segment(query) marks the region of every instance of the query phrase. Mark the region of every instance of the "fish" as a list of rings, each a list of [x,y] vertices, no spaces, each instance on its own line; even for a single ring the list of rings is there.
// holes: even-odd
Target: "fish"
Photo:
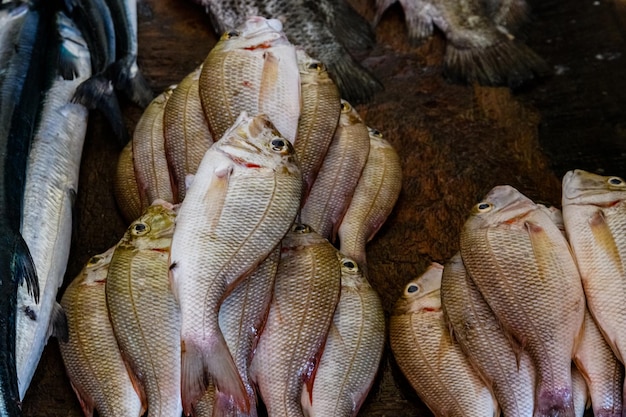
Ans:
[[[113,189],[117,205],[128,225],[138,218],[148,206],[146,199],[142,202],[136,176],[133,160],[133,145],[132,141],[126,144],[120,153],[118,158],[114,180]]]
[[[133,102],[142,108],[146,108],[155,96],[137,63],[138,48],[137,23],[137,0],[104,0],[110,11],[115,30],[116,52],[115,61],[109,69],[112,80],[117,90],[121,91]]]
[[[23,287],[18,288],[17,308],[16,363],[20,397],[23,398],[34,374],[49,336],[66,337],[66,325],[64,313],[56,301],[59,288],[62,284],[69,257],[72,232],[73,204],[76,198],[82,150],[87,128],[88,110],[83,106],[71,101],[77,86],[91,75],[91,67],[89,51],[78,29],[69,18],[62,13],[56,13],[55,27],[61,39],[60,44],[55,46],[59,51],[59,67],[51,84],[45,95],[27,162],[22,214],[21,233],[28,247],[36,268],[40,293],[39,303],[35,303],[27,289]],[[63,77],[65,72],[70,78]]]
[[[588,389],[594,416],[616,417],[622,416],[623,400],[624,365],[617,359],[607,343],[590,313],[586,310],[581,337],[573,357],[573,361],[586,383]]]
[[[60,353],[73,390],[78,398],[85,416],[92,416],[94,409],[103,417],[125,416],[140,417],[145,411],[143,393],[135,375],[129,373],[119,348],[109,319],[105,289],[110,262],[116,245],[104,252],[90,258],[81,271],[71,282],[66,289],[61,299],[61,304],[67,316],[68,336],[66,341],[59,340]]]
[[[441,30],[447,39],[443,67],[444,76],[454,82],[477,83],[490,86],[507,86],[515,88],[531,80],[547,76],[551,72],[548,64],[530,48],[514,36],[514,32],[527,15],[527,5],[519,0],[497,2],[474,0],[400,0],[400,5],[403,7],[410,40],[415,44],[433,35],[435,26]],[[379,22],[386,9],[393,4],[396,0],[377,0],[375,23]]]
[[[355,260],[367,274],[366,243],[370,241],[382,226],[391,212],[400,194],[402,185],[402,168],[400,158],[391,144],[385,139],[380,131],[368,127],[370,146],[369,154],[347,209],[339,225],[337,233],[341,252]]]
[[[15,40],[19,36],[19,32],[29,9],[29,5],[17,1],[9,3],[7,7],[0,10],[0,86],[6,77],[8,67],[11,62],[11,58],[15,52]]]
[[[295,48],[287,39],[282,31],[283,26],[279,20],[256,16],[248,19],[234,29],[224,33],[204,60],[199,81],[199,91],[202,104],[213,138],[221,138],[225,131],[231,127],[241,112],[245,111],[252,116],[259,114],[265,114],[281,134],[293,144],[295,140],[301,108],[300,81]]]
[[[185,413],[191,412],[193,403],[205,392],[207,375],[211,375],[218,390],[227,397],[231,397],[239,410],[247,413],[251,407],[246,390],[219,326],[218,313],[223,300],[246,276],[265,259],[288,231],[295,218],[300,202],[302,186],[301,172],[292,144],[279,133],[265,115],[249,116],[243,111],[234,124],[206,153],[178,211],[170,258],[170,276],[173,292],[181,308],[182,373],[182,391]]]
[[[164,110],[168,101],[172,94],[174,86],[170,86],[153,100],[144,111],[138,121],[133,134],[132,145],[132,153],[135,173],[139,190],[140,199],[143,205],[151,205],[154,200],[159,199],[174,203],[174,194],[171,175],[168,168],[165,150],[164,125]]]
[[[467,271],[506,332],[516,339],[530,356],[536,369],[535,416],[573,416],[571,360],[584,317],[585,300],[580,277],[567,240],[548,214],[531,200],[511,186],[501,185],[493,188],[472,210],[462,229],[460,237],[461,256]]]
[[[140,217],[129,226],[124,236],[115,249],[110,262],[106,285],[106,302],[113,330],[124,360],[137,378],[145,394],[148,416],[180,416],[182,412],[181,387],[181,376],[180,311],[169,286],[169,252],[174,231],[176,214],[173,205],[162,200],[156,200]]]
[[[375,43],[375,36],[368,22],[354,10],[346,0],[320,0],[315,2],[275,0],[271,1],[245,0],[194,0],[204,6],[218,33],[225,33],[239,26],[247,17],[258,16],[280,19],[283,25],[286,36],[293,43],[304,48],[309,55],[322,62],[337,85],[343,98],[355,103],[365,102],[383,89],[383,85],[372,72],[362,66],[351,54],[372,47]]]
[[[88,45],[92,64],[92,76],[79,85],[74,95],[74,100],[91,110],[97,109],[105,117],[111,128],[116,139],[122,146],[126,144],[130,138],[126,129],[118,99],[115,93],[115,87],[111,79],[110,70],[116,59],[116,33],[111,12],[104,0],[63,0],[66,13],[78,26]]]
[[[0,285],[3,289],[0,296],[0,416],[21,416],[21,410],[15,357],[16,349],[17,290],[24,282],[34,303],[38,303],[40,293],[35,265],[27,245],[20,232],[27,161],[39,102],[44,85],[47,44],[51,34],[52,16],[48,9],[49,4],[45,2],[37,5],[31,5],[20,22],[16,23],[20,27],[6,26],[10,32],[6,41],[14,43],[14,49],[7,63],[2,63],[6,71],[0,86],[0,148],[6,157],[0,159],[0,235]]]
[[[204,114],[199,94],[199,77],[202,68],[202,64],[181,81],[174,89],[164,109],[163,120],[166,159],[171,174],[174,193],[175,202],[182,202],[186,193],[186,177],[190,174],[195,174],[204,155],[214,141],[209,129],[208,122]]]
[[[340,296],[320,359],[312,381],[305,385],[302,395],[302,407],[305,416],[310,417],[318,416],[353,417],[357,415],[371,388],[379,367],[385,343],[385,316],[379,296],[371,286],[356,262],[340,253],[341,275],[341,287]]]
[[[269,416],[281,416],[286,417],[303,416],[301,401],[303,385],[312,379],[324,344],[331,325],[340,294],[341,269],[338,260],[338,252],[327,240],[305,224],[296,222],[281,242],[281,254],[274,289],[274,296],[271,302],[268,317],[250,366],[250,376],[257,386]]]
[[[582,374],[574,364],[572,364],[572,376],[573,396],[574,408],[576,417],[583,417],[585,413],[587,408],[591,405],[589,399],[589,391],[585,380]],[[594,414],[594,416],[602,416],[602,414]]]
[[[534,408],[535,368],[528,354],[504,330],[465,269],[460,252],[457,252],[444,266],[441,283],[441,303],[445,319],[451,331],[453,338],[464,353],[470,363],[490,388],[504,414],[508,417],[533,417]]]
[[[589,310],[596,321],[607,342],[622,364],[626,359],[626,333],[623,329],[626,324],[626,307],[622,302],[626,289],[624,280],[626,276],[624,260],[626,255],[626,247],[623,230],[626,218],[626,183],[621,177],[598,175],[579,169],[569,171],[564,175],[562,183],[562,209],[565,228],[581,277]]]
[[[330,241],[334,242],[338,228],[349,205],[353,194],[365,165],[370,151],[370,139],[367,127],[350,103],[342,99],[341,104],[341,114],[337,128],[319,172],[301,211],[301,220]]]
[[[234,289],[226,298],[220,307],[218,319],[219,325],[236,365],[249,398],[251,407],[248,413],[241,413],[229,398],[224,398],[219,391],[216,395],[214,416],[257,417],[257,395],[254,387],[251,383],[248,370],[266,319],[271,299],[280,256],[281,248],[278,244],[265,260],[238,285]],[[203,417],[196,412],[194,417]],[[211,394],[208,390],[203,397]]]
[[[410,281],[405,287],[403,294],[395,304],[389,322],[389,337],[392,354],[398,366],[411,385],[426,405],[436,417],[486,416],[495,417],[499,415],[499,408],[491,392],[468,361],[458,344],[454,342],[447,327],[441,305],[440,289],[444,267],[434,261],[418,278]]]
[[[340,94],[336,85],[329,76],[324,64],[312,58],[300,47],[296,51],[300,75],[302,102],[301,112],[294,146],[301,164],[304,185],[303,200],[307,197],[321,166],[337,126],[341,112]]]

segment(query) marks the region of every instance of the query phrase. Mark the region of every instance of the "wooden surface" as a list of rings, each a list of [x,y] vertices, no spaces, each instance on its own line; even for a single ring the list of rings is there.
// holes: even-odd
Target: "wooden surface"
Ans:
[[[400,198],[387,223],[367,248],[373,287],[378,291],[388,314],[407,281],[421,273],[430,261],[444,262],[458,250],[458,234],[469,208],[496,184],[511,184],[533,199],[560,206],[560,179],[566,170],[578,168],[620,176],[626,176],[626,137],[625,15],[618,4],[608,1],[551,1],[534,3],[534,21],[527,28],[529,45],[559,71],[557,75],[513,94],[506,88],[489,88],[448,84],[439,73],[445,41],[438,35],[420,47],[408,45],[401,9],[396,5],[387,12],[377,30],[377,45],[363,61],[384,83],[386,89],[358,109],[367,124],[380,130],[402,155],[404,181]],[[156,93],[179,81],[200,64],[216,40],[204,10],[187,0],[139,0],[140,67]],[[126,227],[116,207],[112,191],[112,179],[119,150],[101,114],[92,113],[85,147],[77,205],[77,224],[64,288],[92,254],[101,253],[119,240]],[[23,404],[24,416],[81,416],[81,411],[63,369],[56,340],[51,339]],[[430,416],[397,368],[387,348],[379,376],[359,416]],[[127,127],[131,133],[142,111],[123,101]],[[372,0],[352,1],[365,17],[373,17]]]

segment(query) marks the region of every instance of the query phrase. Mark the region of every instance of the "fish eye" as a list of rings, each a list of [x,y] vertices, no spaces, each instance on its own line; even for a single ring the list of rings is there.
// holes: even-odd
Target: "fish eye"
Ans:
[[[270,142],[270,146],[273,151],[278,152],[282,154],[288,153],[290,148],[289,145],[288,141],[285,140],[281,138],[276,138],[278,139],[274,139]]]
[[[324,66],[323,64],[318,62],[319,63],[313,63],[309,64],[308,68],[311,69],[318,70],[316,71],[321,72],[324,70]]]
[[[88,262],[88,265],[94,265],[98,263],[102,260],[102,256],[98,255],[95,255],[90,258]]]
[[[305,224],[297,224],[292,228],[293,232],[303,234],[312,232],[309,226]]]
[[[382,138],[383,137],[382,133],[378,130],[373,128],[368,128],[370,135],[374,136],[378,138]]]
[[[623,180],[619,177],[610,177],[607,181],[610,185],[619,186],[625,185],[624,184],[624,180]]]
[[[131,233],[136,236],[140,236],[146,234],[150,229],[148,225],[144,223],[135,223],[131,228]]]
[[[348,102],[344,101],[342,101],[341,104],[341,111],[342,113],[346,113],[350,112],[352,108],[350,104]]]
[[[419,287],[415,284],[409,284],[406,289],[406,291],[408,294],[412,294],[417,292],[419,291]]]
[[[351,259],[347,258],[343,258],[341,262],[342,262],[342,266],[349,271],[352,272],[358,271],[358,267],[356,263]]]
[[[222,35],[222,39],[226,40],[230,39],[234,37],[237,37],[241,34],[237,31],[231,31],[227,32]]]
[[[488,202],[481,202],[476,205],[475,208],[478,213],[485,213],[491,211],[492,207],[493,209],[493,204]]]

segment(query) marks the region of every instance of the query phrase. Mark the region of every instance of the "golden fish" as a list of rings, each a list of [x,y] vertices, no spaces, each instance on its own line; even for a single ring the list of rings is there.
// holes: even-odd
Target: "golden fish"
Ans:
[[[335,235],[349,204],[368,157],[370,146],[369,131],[356,111],[346,100],[341,100],[341,114],[337,128],[321,168],[301,211],[302,221],[310,226],[321,235],[334,242]]]
[[[143,215],[131,224],[112,256],[107,279],[106,296],[112,326],[125,360],[140,382],[146,395],[148,416],[180,416],[182,412],[180,381],[181,376],[180,317],[178,307],[170,290],[168,275],[168,258],[174,227],[175,214],[172,205],[162,200],[157,200],[154,205],[147,208]]]
[[[574,417],[572,397],[571,361],[576,340],[582,325],[585,308],[585,300],[578,271],[565,237],[546,212],[511,186],[497,186],[490,191],[482,202],[474,207],[461,232],[461,255],[467,271],[507,333],[513,336],[530,355],[536,370],[537,386],[535,392],[535,417],[551,416]]]
[[[441,301],[445,317],[452,331],[454,340],[458,343],[468,359],[491,389],[505,416],[510,417],[532,417],[534,408],[535,370],[529,356],[507,335],[471,279],[466,272],[459,252],[445,264],[441,284]]]
[[[613,176],[602,176],[579,170],[567,172],[563,179],[562,204],[563,216],[567,235],[580,272],[589,310],[596,321],[612,350],[622,364],[626,359],[626,304],[624,300],[626,296],[626,233],[626,183],[623,179]]]
[[[436,417],[471,417],[475,416],[496,417],[500,414],[498,406],[489,390],[471,366],[458,344],[453,341],[445,321],[441,305],[440,291],[443,268],[440,264],[432,263],[420,277],[406,285],[403,296],[397,301],[391,316],[389,326],[389,334],[391,349],[398,365],[416,392]]]
[[[328,333],[339,297],[341,273],[337,250],[325,239],[306,225],[296,224],[282,241],[281,257],[278,268],[273,297],[266,323],[250,367],[250,376],[257,385],[269,416],[294,417],[302,417],[301,396],[304,384],[311,379],[315,364]]]
[[[207,151],[180,207],[176,222],[176,232],[173,238],[170,264],[172,287],[181,308],[182,326],[181,335],[183,346],[182,361],[183,365],[182,388],[185,411],[190,413],[192,404],[205,392],[205,375],[210,374],[220,392],[233,400],[241,411],[247,412],[251,406],[247,393],[218,323],[218,312],[224,299],[240,281],[264,260],[287,232],[295,217],[299,206],[302,186],[301,174],[293,146],[279,134],[265,116],[249,117],[243,112],[230,130]]]
[[[340,94],[338,88],[330,77],[323,64],[307,55],[303,49],[298,48],[296,52],[299,66],[302,98],[302,107],[294,147],[301,163],[303,179],[305,189],[303,196],[305,200],[321,166],[337,126],[341,110]]]
[[[95,407],[100,417],[117,417],[121,416],[140,417],[146,409],[142,405],[139,383],[129,373],[121,355],[109,318],[106,303],[105,286],[110,263],[115,247],[103,253],[92,257],[80,273],[68,286],[61,300],[61,304],[67,317],[68,331],[68,342],[59,341],[60,352],[73,389],[79,400],[85,416],[92,416]]]
[[[173,91],[165,107],[163,117],[164,128],[165,150],[167,161],[172,177],[176,202],[182,202],[186,192],[186,175],[195,174],[204,154],[213,142],[199,96],[199,78],[202,67],[201,65],[179,83]]]
[[[122,150],[119,155],[114,183],[114,192],[117,204],[121,212],[128,224],[137,219],[147,207],[147,204],[142,205],[133,162],[133,155],[132,142],[129,142]]]
[[[163,119],[164,109],[174,87],[172,86],[156,97],[147,107],[138,121],[132,138],[132,153],[136,177],[142,205],[147,206],[152,204],[155,199],[162,199],[173,204],[174,198],[172,183],[167,164],[165,152]]]
[[[295,47],[290,44],[282,30],[282,23],[278,20],[256,16],[249,18],[234,30],[225,33],[210,52],[204,62],[199,81],[200,96],[213,138],[217,140],[229,129],[241,112],[245,111],[251,115],[265,114],[280,133],[294,144],[301,109],[300,90],[300,82]]]
[[[370,148],[368,157],[347,210],[338,229],[338,234],[341,252],[357,261],[357,263],[367,272],[366,253],[365,244],[371,240],[390,214],[400,193],[402,184],[402,169],[399,156],[389,142],[385,140],[378,130],[368,128],[370,141]]]
[[[385,317],[379,296],[372,288],[355,261],[344,256],[340,261],[341,265],[341,290],[340,297],[319,363],[315,372],[314,380],[306,384],[302,397],[303,414],[308,417],[341,416],[356,416],[371,387],[379,366],[385,342]]]

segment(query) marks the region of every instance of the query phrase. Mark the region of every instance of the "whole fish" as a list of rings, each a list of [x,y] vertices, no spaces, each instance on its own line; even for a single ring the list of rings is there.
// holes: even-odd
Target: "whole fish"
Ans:
[[[181,389],[180,380],[181,376],[180,313],[170,288],[168,275],[170,246],[174,230],[175,214],[172,205],[162,200],[157,200],[131,225],[115,249],[110,262],[106,286],[106,301],[113,330],[123,356],[131,371],[135,374],[145,393],[148,416],[180,416],[182,412]]]
[[[302,221],[332,242],[336,236],[337,230],[348,207],[353,194],[367,160],[370,149],[370,141],[368,129],[354,108],[347,101],[341,100],[341,115],[334,136],[316,179],[304,204],[301,211]]]
[[[385,342],[385,318],[380,298],[370,285],[355,261],[344,256],[341,260],[341,289],[340,296],[318,366],[313,380],[306,384],[302,396],[302,404],[304,415],[309,417],[318,416],[356,416],[370,389],[380,364]]]
[[[171,173],[176,202],[182,202],[186,192],[186,177],[190,174],[195,174],[204,155],[213,142],[206,118],[203,111],[199,93],[199,78],[202,66],[199,66],[179,83],[173,91],[165,107],[163,118],[166,157],[168,166]]]
[[[301,48],[297,48],[297,56],[300,75],[302,102],[302,107],[294,147],[301,163],[304,186],[303,200],[305,200],[321,166],[337,126],[341,112],[340,95],[338,88],[329,76],[323,64],[312,58]]]
[[[174,88],[171,86],[155,98],[147,107],[138,121],[132,138],[132,156],[142,205],[151,205],[154,200],[159,199],[174,203],[174,195],[171,176],[168,168],[165,150],[164,127],[164,110]]]
[[[7,63],[2,63],[5,72],[0,85],[0,149],[4,157],[0,158],[0,255],[0,358],[0,416],[21,416],[16,364],[16,324],[18,288],[25,282],[34,303],[39,302],[39,289],[36,270],[27,245],[20,232],[27,159],[32,138],[36,115],[44,85],[45,54],[50,37],[52,14],[48,11],[49,3],[29,6],[18,28],[7,25],[6,29],[11,31],[6,40],[13,43],[14,50]]]
[[[465,354],[468,360],[491,389],[505,417],[532,417],[534,408],[535,369],[528,354],[509,336],[505,332],[474,283],[466,272],[460,253],[456,253],[444,266],[441,285],[441,302],[445,318],[451,330],[454,339]]]
[[[470,364],[459,346],[452,339],[443,315],[440,294],[443,266],[433,262],[421,276],[407,284],[402,296],[396,303],[389,322],[389,335],[391,350],[398,365],[416,392],[436,417],[459,417],[484,416],[495,417],[499,415],[498,406],[491,393]]]
[[[497,186],[492,189],[481,202],[475,205],[461,232],[461,255],[467,271],[506,332],[513,336],[530,355],[536,370],[537,385],[535,391],[535,416],[574,416],[572,399],[571,360],[584,317],[585,301],[579,274],[566,239],[545,210],[541,208],[511,186]]]
[[[299,0],[295,1],[275,0],[270,1],[248,0],[194,0],[204,6],[212,19],[213,24],[219,33],[227,32],[242,24],[245,19],[254,16],[280,19],[284,27],[285,33],[291,42],[304,48],[308,54],[324,63],[337,85],[343,97],[354,102],[363,102],[382,89],[382,84],[367,70],[358,63],[350,53],[356,49],[369,48],[375,44],[375,36],[370,26],[349,4],[346,0],[321,0],[314,2]]]
[[[585,379],[588,389],[594,416],[616,417],[622,416],[623,400],[624,365],[618,361],[611,349],[608,345],[588,309],[585,316],[581,337],[573,358],[577,368]]]
[[[292,143],[295,141],[301,105],[299,72],[297,62],[295,48],[287,39],[282,31],[282,24],[277,20],[256,16],[248,19],[236,28],[225,33],[209,53],[203,64],[199,82],[200,96],[213,138],[221,138],[225,131],[231,127],[241,112],[245,111],[251,115],[265,114],[280,133]]]
[[[399,0],[404,10],[410,38],[413,42],[422,41],[432,35],[435,26],[445,34],[447,42],[444,58],[444,74],[453,81],[476,82],[486,85],[505,85],[516,87],[528,80],[548,74],[550,70],[545,61],[512,34],[509,30],[515,30],[518,21],[523,20],[525,5],[518,0],[501,2],[502,7],[492,7],[498,2],[475,0]],[[384,12],[396,0],[377,0],[376,23]]]
[[[140,417],[144,411],[139,384],[129,372],[120,352],[109,318],[105,290],[109,266],[115,246],[103,253],[93,256],[67,288],[60,302],[67,316],[68,332],[68,340],[59,342],[60,353],[73,389],[77,396],[85,416],[92,416],[94,409],[103,417],[127,416]]]
[[[341,252],[354,259],[367,273],[366,248],[366,243],[370,241],[384,223],[391,212],[401,191],[402,181],[402,169],[399,156],[389,142],[385,140],[380,132],[376,129],[368,128],[369,133],[370,147],[368,157],[347,210],[338,228],[338,235]]]
[[[282,241],[281,257],[278,267],[273,297],[266,323],[250,367],[250,376],[256,383],[269,415],[286,417],[303,416],[301,397],[304,384],[311,380],[328,333],[339,297],[341,273],[337,250],[324,238],[306,225],[297,223]]]
[[[190,412],[192,404],[205,392],[205,375],[211,375],[218,390],[232,399],[241,411],[248,412],[251,406],[243,383],[219,326],[218,313],[223,300],[241,280],[264,260],[287,232],[299,208],[302,183],[300,170],[293,147],[286,138],[282,137],[264,115],[249,117],[244,111],[230,130],[207,151],[180,207],[171,251],[170,264],[172,287],[181,309],[182,325],[182,393],[185,412]]]
[[[78,85],[90,76],[91,70],[89,51],[79,31],[70,19],[62,13],[57,13],[55,26],[61,40],[59,46],[59,65],[52,83],[46,93],[28,158],[23,207],[21,233],[28,246],[36,268],[41,298],[36,304],[25,287],[18,288],[18,304],[16,350],[16,362],[20,394],[23,398],[34,374],[49,336],[53,335],[65,337],[65,316],[56,300],[58,289],[62,284],[69,256],[72,232],[73,205],[75,201],[82,150],[87,127],[88,110],[84,106],[72,102],[72,97]],[[65,79],[62,73],[74,74]]]
[[[129,224],[138,218],[141,214],[148,206],[147,200],[142,202],[137,181],[133,159],[133,144],[131,140],[121,151],[118,159],[115,177],[113,186],[115,198],[118,206],[123,216],[127,222]]]
[[[626,241],[624,232],[626,223],[626,182],[619,177],[598,175],[581,170],[574,170],[566,173],[563,179],[562,194],[562,209],[566,232],[580,272],[589,310],[596,321],[607,342],[621,363],[626,363],[626,306],[623,302],[626,291],[626,263]]]
[[[138,48],[137,27],[137,0],[105,0],[110,12],[115,30],[116,52],[115,61],[110,69],[112,79],[116,88],[122,91],[132,101],[144,109],[155,98],[137,63]]]
[[[234,289],[226,298],[219,309],[219,325],[236,365],[249,398],[251,406],[249,414],[240,412],[230,399],[223,396],[217,391],[215,403],[216,410],[213,414],[217,416],[248,417],[257,417],[257,395],[249,377],[249,367],[262,330],[266,320],[270,302],[272,297],[274,283],[280,257],[280,244],[271,252],[267,258],[238,285]],[[195,417],[204,417],[199,415],[195,406]],[[207,392],[203,397],[211,394]]]

